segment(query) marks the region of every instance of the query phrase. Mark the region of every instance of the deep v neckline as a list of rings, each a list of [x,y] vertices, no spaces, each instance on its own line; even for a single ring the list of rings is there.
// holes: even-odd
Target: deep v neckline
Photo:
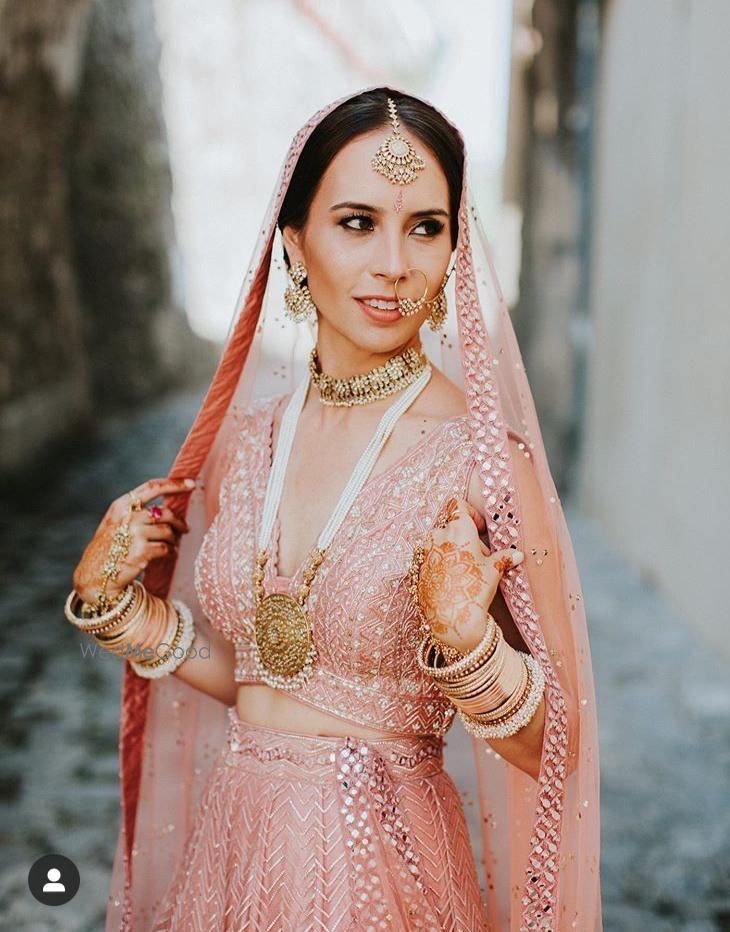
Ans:
[[[340,533],[344,530],[352,511],[374,481],[385,477],[419,452],[421,448],[431,441],[436,434],[448,424],[467,418],[467,413],[452,416],[441,421],[418,441],[406,449],[403,454],[383,470],[370,474],[353,501],[351,509],[332,539],[328,549],[332,548]],[[313,542],[304,559],[291,576],[284,576],[278,573],[281,529],[280,515],[277,511],[273,527],[268,564],[270,575],[276,583],[291,589],[293,582],[300,577],[309,561],[317,541]],[[268,461],[264,484],[266,484],[273,465],[274,453],[274,441],[273,436],[275,414],[286,395],[285,393],[271,408],[267,426],[268,448]]]

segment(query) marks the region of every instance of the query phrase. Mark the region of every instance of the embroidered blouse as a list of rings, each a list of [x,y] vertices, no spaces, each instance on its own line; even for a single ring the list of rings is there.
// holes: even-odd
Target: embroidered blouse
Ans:
[[[291,694],[298,700],[344,719],[396,733],[444,735],[452,723],[455,707],[417,666],[416,649],[422,637],[416,614],[409,601],[407,576],[414,546],[434,524],[439,510],[452,494],[465,498],[474,462],[469,443],[466,413],[445,419],[385,469],[368,478],[330,544],[311,586],[307,604],[318,654],[310,679]],[[213,627],[235,645],[235,681],[241,683],[260,683],[255,667],[253,567],[267,481],[272,462],[274,413],[285,394],[254,400],[242,418],[242,427],[230,450],[220,489],[218,512],[208,528],[195,561],[195,588],[202,608]],[[276,575],[280,524],[277,516],[264,575],[265,592],[297,592],[305,566],[301,565],[291,578]]]

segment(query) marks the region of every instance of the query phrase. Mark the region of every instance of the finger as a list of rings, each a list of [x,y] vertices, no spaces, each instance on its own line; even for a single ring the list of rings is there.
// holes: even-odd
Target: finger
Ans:
[[[524,557],[521,551],[513,548],[505,548],[490,555],[489,559],[494,567],[500,575],[503,575],[511,569],[523,561]]]
[[[479,513],[475,507],[465,499],[457,498],[456,500],[459,506],[460,512],[466,512],[476,525],[479,533],[484,533],[487,529],[487,525],[485,517]]]
[[[168,524],[175,528],[179,533],[187,533],[190,529],[188,524],[184,519],[179,517],[167,506],[156,506],[159,510],[159,515],[150,515],[148,508],[141,512],[144,516],[143,523],[153,525],[164,524]]]
[[[178,535],[174,529],[165,524],[157,525],[144,525],[143,536],[146,541],[168,541],[172,543],[176,543],[178,539]]]
[[[170,543],[161,541],[147,542],[140,555],[130,564],[139,570],[146,569],[148,565],[152,560],[167,556],[174,551],[174,546]]]
[[[130,495],[140,500],[143,505],[147,504],[162,495],[172,495],[190,492],[195,486],[195,480],[186,478],[176,479],[164,478],[162,479],[151,479],[133,489],[126,497],[127,504],[131,503]]]

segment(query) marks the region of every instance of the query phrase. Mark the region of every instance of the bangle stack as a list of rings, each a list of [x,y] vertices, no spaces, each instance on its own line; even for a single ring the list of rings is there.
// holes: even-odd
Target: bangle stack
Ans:
[[[481,642],[469,652],[451,663],[444,655],[439,644],[426,635],[421,643],[417,653],[418,666],[432,678],[447,697],[452,700],[467,731],[480,738],[504,738],[514,735],[532,719],[543,695],[545,682],[541,664],[528,653],[516,650],[505,642],[502,630],[490,613]]]
[[[190,610],[183,602],[159,598],[149,593],[140,581],[134,580],[122,592],[112,608],[99,614],[98,606],[91,606],[81,600],[75,589],[70,592],[65,605],[65,617],[79,629],[92,635],[101,647],[127,659],[137,674],[146,678],[157,678],[172,672],[182,664],[195,637],[195,628]],[[128,656],[142,653],[145,659],[132,661]],[[156,645],[140,649],[142,643]],[[162,655],[158,653],[163,645],[166,649]]]

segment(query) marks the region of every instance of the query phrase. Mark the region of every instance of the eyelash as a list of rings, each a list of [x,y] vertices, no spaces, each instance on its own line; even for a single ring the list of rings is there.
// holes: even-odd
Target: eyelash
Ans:
[[[365,220],[372,224],[372,218],[366,214],[352,214],[340,220],[340,225],[345,229],[355,233],[365,234],[373,231],[366,229],[357,229],[347,225],[351,220]],[[444,230],[444,224],[437,220],[433,219],[425,219],[416,224],[419,226],[426,224],[431,224],[431,229],[429,233],[416,234],[425,238],[431,238],[436,236]]]

